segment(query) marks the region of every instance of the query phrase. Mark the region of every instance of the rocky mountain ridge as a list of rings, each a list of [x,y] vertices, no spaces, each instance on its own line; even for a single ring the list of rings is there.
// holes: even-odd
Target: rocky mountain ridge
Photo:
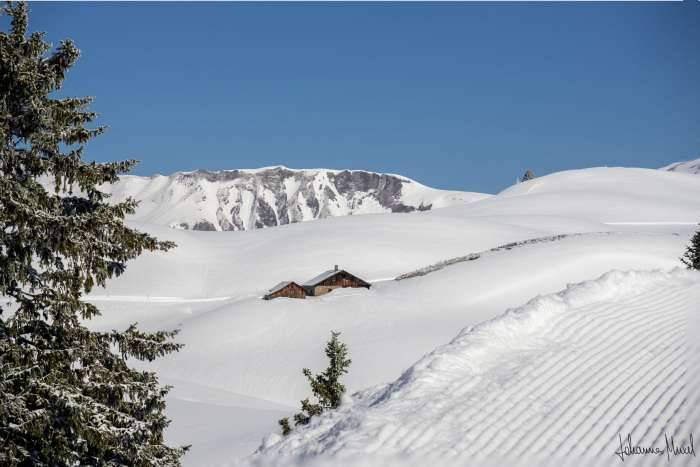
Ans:
[[[167,225],[177,229],[224,231],[249,230],[338,216],[389,212],[405,213],[467,203],[490,196],[485,194],[434,189],[402,176],[358,170],[292,169],[282,166],[257,169],[237,170],[177,172],[169,176],[157,175],[151,177],[123,176],[116,184],[103,187],[116,201],[129,196],[142,201],[133,219],[141,221]]]

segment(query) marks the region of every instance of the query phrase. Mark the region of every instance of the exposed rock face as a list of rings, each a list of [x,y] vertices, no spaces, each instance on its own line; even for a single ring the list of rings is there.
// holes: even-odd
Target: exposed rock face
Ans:
[[[193,229],[194,230],[211,231],[215,231],[217,230],[215,226],[211,223],[207,221],[202,220],[194,224]]]
[[[180,229],[229,231],[254,229],[335,216],[389,212],[404,213],[470,202],[488,196],[476,193],[456,192],[432,189],[404,177],[363,171],[295,170],[284,167],[272,167],[263,169],[247,170],[178,172],[172,175],[147,177],[125,176],[115,185],[103,187],[118,201],[129,195],[142,201],[134,218],[142,221],[164,224]]]

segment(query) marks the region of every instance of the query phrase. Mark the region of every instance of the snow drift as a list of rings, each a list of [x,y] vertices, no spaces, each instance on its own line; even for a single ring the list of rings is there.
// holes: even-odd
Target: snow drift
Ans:
[[[303,461],[311,465],[381,465],[405,463],[416,465],[439,461],[440,465],[492,464],[611,465],[621,462],[614,454],[619,447],[617,436],[630,434],[636,445],[665,447],[664,432],[680,443],[700,427],[700,420],[684,416],[690,411],[688,394],[695,394],[700,388],[687,386],[687,323],[700,298],[700,274],[679,269],[668,272],[609,272],[598,279],[569,286],[560,293],[541,296],[490,321],[463,330],[453,341],[422,358],[391,384],[356,394],[337,411],[315,418],[309,427],[295,430],[286,439],[272,434],[250,462],[260,465],[289,465]],[[687,457],[672,465],[688,465],[696,459]],[[651,466],[656,459],[648,458],[641,461]]]

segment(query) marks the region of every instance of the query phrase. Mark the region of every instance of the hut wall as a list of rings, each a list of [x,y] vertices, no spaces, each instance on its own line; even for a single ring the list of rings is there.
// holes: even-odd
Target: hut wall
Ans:
[[[338,288],[341,286],[328,286],[320,285],[313,288],[313,294],[314,296],[318,296],[326,294],[330,292],[336,288]]]
[[[340,273],[323,281],[312,289],[314,296],[317,296],[326,294],[337,288],[357,288],[364,287],[368,288],[369,287],[349,274]]]
[[[272,299],[282,297],[292,298],[305,299],[306,297],[305,291],[302,287],[290,285],[272,294],[266,296],[267,299]]]
[[[316,286],[322,286],[335,288],[342,287],[368,287],[356,278],[348,274],[344,273],[339,273],[323,281]]]

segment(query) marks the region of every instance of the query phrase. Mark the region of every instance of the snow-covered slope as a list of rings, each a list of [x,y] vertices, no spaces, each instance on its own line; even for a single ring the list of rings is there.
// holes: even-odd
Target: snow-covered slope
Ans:
[[[183,351],[150,365],[165,382],[176,385],[168,409],[174,420],[167,433],[170,441],[194,444],[184,463],[189,466],[224,465],[253,451],[264,434],[274,431],[277,418],[292,414],[300,399],[310,394],[300,368],[323,369],[322,348],[331,330],[338,330],[349,345],[353,364],[346,380],[350,392],[393,380],[423,355],[450,340],[460,329],[488,320],[541,294],[554,293],[570,283],[594,278],[612,269],[672,269],[700,219],[700,178],[652,170],[600,168],[554,174],[523,183],[496,196],[466,205],[402,215],[383,214],[339,217],[266,229],[230,233],[174,230],[162,225],[138,223],[137,227],[178,243],[178,248],[168,253],[145,254],[129,265],[125,274],[91,297],[104,313],[90,325],[102,329],[122,328],[137,320],[144,329],[182,328],[177,340],[185,344]],[[374,284],[370,290],[347,289],[305,300],[259,300],[266,289],[283,280],[303,281],[327,269],[336,263]],[[420,268],[428,274],[398,281],[391,278]],[[501,245],[549,236],[554,238],[489,251]],[[433,268],[425,266],[477,253],[478,260],[444,262]]]
[[[620,447],[619,436],[631,435],[634,445],[666,447],[664,433],[674,437],[679,446],[700,429],[700,420],[686,417],[691,408],[688,395],[700,392],[700,387],[687,386],[688,352],[686,337],[688,317],[696,312],[700,296],[700,274],[678,269],[671,272],[610,272],[595,280],[571,285],[558,294],[540,296],[488,322],[462,330],[456,338],[420,360],[389,385],[360,393],[335,412],[316,418],[308,428],[295,430],[288,438],[270,437],[255,462],[280,466],[319,460],[315,465],[434,465],[437,460],[440,465],[619,465],[615,453]],[[672,464],[691,465],[691,455]],[[646,460],[646,465],[655,465],[658,457]]]
[[[610,223],[697,223],[700,218],[698,200],[700,196],[700,179],[692,175],[667,172],[649,169],[627,168],[605,168],[604,167],[559,172],[514,185],[495,196],[476,203],[449,208],[436,214],[455,215],[455,211],[465,216],[500,216],[504,215],[533,216],[555,216]]]
[[[98,302],[105,316],[94,324],[109,330],[121,323],[137,321],[148,328],[182,327],[178,340],[186,345],[186,351],[157,361],[158,373],[169,379],[191,381],[227,392],[265,399],[283,405],[294,406],[307,395],[308,387],[299,370],[306,366],[320,368],[323,363],[322,347],[332,329],[341,331],[351,350],[353,367],[346,380],[352,391],[394,378],[415,360],[450,338],[462,327],[488,319],[541,293],[555,292],[570,283],[597,276],[613,268],[626,269],[673,268],[688,238],[665,233],[615,233],[581,235],[482,254],[479,259],[460,263],[421,277],[399,281],[390,280],[374,282],[372,289],[342,289],[321,297],[264,301],[256,295],[213,302],[139,303],[106,301]]]
[[[695,174],[700,174],[700,158],[693,160],[680,162],[676,162],[667,166],[663,167],[659,170],[671,171],[673,172]]]
[[[130,264],[126,274],[110,283],[109,292],[115,295],[170,296],[189,298],[214,297],[240,297],[263,294],[268,288],[284,280],[304,281],[337,264],[368,280],[388,278],[449,258],[476,252],[511,242],[562,233],[604,231],[619,228],[644,226],[649,229],[662,224],[695,226],[700,219],[700,177],[645,169],[595,168],[556,173],[518,184],[496,196],[463,205],[404,215],[345,216],[312,223],[297,223],[279,227],[224,235],[208,232],[187,232],[141,223],[133,224],[175,242],[180,246],[169,253],[144,255]]]
[[[374,213],[419,211],[471,202],[489,196],[485,194],[432,189],[406,177],[363,171],[343,171],[323,169],[297,170],[279,166],[259,169],[242,170],[178,172],[169,176],[158,175],[150,177],[124,176],[115,185],[103,187],[117,201],[129,196],[142,201],[133,220],[191,230],[248,230],[330,217]]]
[[[452,338],[460,328],[482,322],[524,302],[536,294],[556,292],[571,282],[578,282],[613,269],[674,268],[691,232],[687,227],[668,227],[652,232],[622,232],[576,235],[481,253],[477,260],[460,262],[422,276],[399,281],[375,281],[371,290],[346,289],[308,300],[278,299],[264,302],[255,295],[182,299],[175,297],[103,296],[96,302],[105,315],[91,324],[100,329],[121,328],[136,320],[144,329],[182,328],[177,340],[186,346],[179,354],[156,361],[153,366],[164,382],[176,385],[168,409],[174,419],[167,436],[174,442],[195,444],[186,459],[186,466],[226,465],[254,450],[263,435],[277,430],[276,419],[292,414],[300,399],[308,396],[308,387],[300,371],[302,367],[324,368],[322,349],[331,329],[341,331],[350,348],[353,365],[345,380],[351,392],[394,379],[417,359]],[[187,276],[171,277],[165,265],[157,277],[142,270],[134,279],[190,289]],[[530,234],[507,224],[515,219],[505,218],[503,223],[490,225],[513,237]],[[262,411],[257,404],[250,408],[244,400],[257,397],[280,409]],[[234,288],[241,272],[215,279]],[[180,232],[187,235],[211,237],[231,235],[202,232]],[[381,241],[366,254],[379,258],[383,252]],[[274,255],[248,260],[250,264],[268,261],[275,267]],[[466,241],[490,246],[487,238],[469,237]],[[364,223],[395,215],[356,217]],[[238,422],[235,413],[254,418],[254,423]],[[203,269],[193,270],[188,279],[196,283]],[[486,232],[483,224],[475,223],[471,230]],[[212,435],[221,441],[215,451],[211,444]],[[450,247],[465,252],[456,241]],[[423,241],[424,250],[434,246]],[[199,247],[206,251],[206,238]],[[397,261],[389,253],[387,261]]]

